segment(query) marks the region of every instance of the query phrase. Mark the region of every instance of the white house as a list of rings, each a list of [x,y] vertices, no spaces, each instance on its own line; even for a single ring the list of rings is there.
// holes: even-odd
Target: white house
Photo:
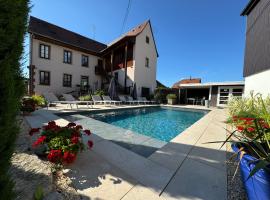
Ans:
[[[68,30],[31,16],[30,19],[28,31],[30,35],[29,84],[30,94],[41,94],[47,92],[53,92],[59,95],[64,93],[75,92],[86,90],[94,91],[98,89],[106,89],[112,76],[118,81],[119,91],[128,94],[132,88],[135,82],[138,96],[150,96],[156,87],[156,75],[157,59],[158,55],[151,24],[149,20],[136,27],[111,43],[106,45]]]
[[[270,14],[270,0],[250,0],[248,4],[242,12],[241,15],[243,16],[247,16],[246,39],[245,55],[244,64],[245,90],[245,95],[249,95],[252,90],[256,93],[261,93],[265,97],[270,94],[270,36]]]

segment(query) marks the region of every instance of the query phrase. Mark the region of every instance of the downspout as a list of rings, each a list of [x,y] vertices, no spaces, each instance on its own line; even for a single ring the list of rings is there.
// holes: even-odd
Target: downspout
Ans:
[[[28,92],[31,96],[34,92],[34,71],[32,63],[33,42],[33,35],[34,34],[30,33],[29,42],[29,64],[28,68],[29,72],[29,90]]]
[[[125,79],[124,82],[125,80],[124,84],[125,94],[127,93],[127,54],[128,44],[126,41],[125,50],[124,64],[125,72]]]

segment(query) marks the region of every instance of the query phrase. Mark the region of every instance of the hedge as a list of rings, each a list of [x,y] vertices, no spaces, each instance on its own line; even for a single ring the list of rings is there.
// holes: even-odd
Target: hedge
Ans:
[[[29,8],[28,0],[0,0],[0,199],[14,199],[15,195],[12,190],[14,184],[10,178],[8,172],[10,165],[10,159],[12,155],[15,140],[19,129],[16,120],[19,108],[20,100],[24,92],[24,86],[20,63],[23,51],[23,42],[26,31]]]
[[[168,88],[157,88],[154,92],[154,97],[157,102],[162,103],[167,103],[167,98],[166,100],[167,95],[171,94],[175,94],[177,97],[178,100],[179,91],[178,89]]]

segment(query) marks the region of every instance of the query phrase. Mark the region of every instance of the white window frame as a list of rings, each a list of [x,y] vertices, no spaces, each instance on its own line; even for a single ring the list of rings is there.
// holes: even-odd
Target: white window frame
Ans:
[[[219,86],[218,89],[217,104],[217,106],[222,107],[227,107],[227,104],[220,104],[220,90],[223,89],[228,89],[229,91],[228,101],[233,97],[232,92],[233,94],[233,89],[242,89],[242,97],[244,92],[244,87],[240,86],[232,86],[234,87],[230,86]]]

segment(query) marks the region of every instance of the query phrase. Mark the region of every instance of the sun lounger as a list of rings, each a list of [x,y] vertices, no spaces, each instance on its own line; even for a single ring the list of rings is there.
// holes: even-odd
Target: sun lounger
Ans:
[[[123,103],[127,103],[127,98],[126,100],[125,96],[118,96],[121,102]]]
[[[144,97],[138,97],[138,100],[142,103],[147,104],[148,103],[152,103],[149,101]]]
[[[104,101],[103,101],[99,95],[92,95],[92,99],[94,103],[94,104],[101,103],[102,104],[106,102]]]
[[[114,104],[119,103],[120,105],[121,101],[112,100],[109,96],[102,96],[103,100],[105,103],[109,103],[112,104],[113,103]]]
[[[138,103],[139,105],[140,101],[132,99],[134,98],[130,96],[127,96],[127,103],[131,103],[129,104],[134,103],[132,104],[137,103]]]
[[[65,100],[70,102],[74,102],[77,106],[78,108],[78,104],[82,103],[86,103],[87,107],[89,107],[89,103],[91,106],[93,103],[93,101],[81,101],[77,100],[70,94],[63,94],[63,96]]]
[[[50,104],[66,104],[70,105],[71,110],[72,109],[72,105],[74,105],[74,103],[77,107],[78,108],[77,102],[69,101],[59,101],[59,100],[54,93],[44,93],[43,95],[46,100],[48,104],[47,103],[47,108],[48,108]]]

